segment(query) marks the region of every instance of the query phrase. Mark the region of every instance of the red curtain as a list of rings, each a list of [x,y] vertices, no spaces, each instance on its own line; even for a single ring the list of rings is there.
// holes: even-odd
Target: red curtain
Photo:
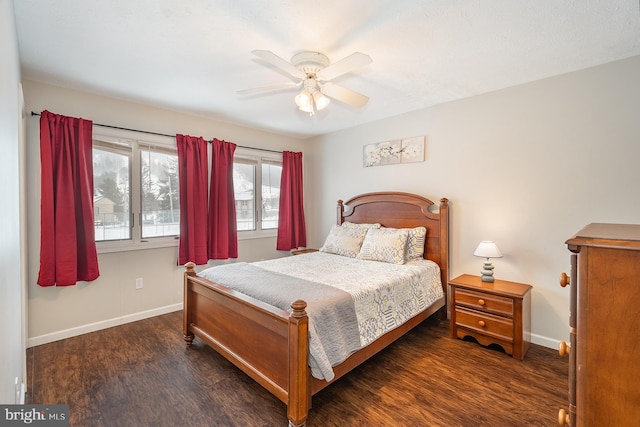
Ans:
[[[53,114],[48,111],[43,111],[40,120],[41,188],[41,234],[40,267],[37,283],[41,286],[61,286],[74,285],[78,281],[92,281],[99,277],[99,273],[94,225],[93,194],[92,121]]]
[[[283,151],[283,165],[281,178],[279,211],[277,245],[276,250],[289,250],[300,247],[306,246],[306,232],[304,212],[303,191],[302,153],[298,152]]]
[[[233,160],[236,144],[215,139],[211,142],[212,148],[211,176],[209,200],[208,245],[208,253],[209,259],[225,259],[238,257],[237,231],[233,174]]]
[[[208,176],[207,143],[202,137],[194,137],[177,134],[176,139],[178,154],[178,160],[180,195],[180,233],[178,265],[182,265],[190,261],[198,265],[206,264],[208,262],[207,249],[207,180]]]

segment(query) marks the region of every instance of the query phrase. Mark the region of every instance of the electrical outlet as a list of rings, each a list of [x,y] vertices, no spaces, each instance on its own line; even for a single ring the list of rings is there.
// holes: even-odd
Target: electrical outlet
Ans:
[[[138,289],[142,289],[143,287],[143,278],[137,278],[135,284],[135,288]]]

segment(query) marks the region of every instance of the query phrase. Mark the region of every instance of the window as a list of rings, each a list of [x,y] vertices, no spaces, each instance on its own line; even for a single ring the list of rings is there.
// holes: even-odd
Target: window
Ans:
[[[180,230],[178,162],[175,140],[167,137],[153,142],[142,141],[134,139],[137,135],[130,132],[115,136],[94,135],[93,148],[94,183],[94,226],[99,253],[176,245]],[[277,231],[282,161],[281,155],[243,148],[237,148],[234,158],[234,185],[236,204],[236,216],[239,239],[275,236]]]
[[[234,194],[236,206],[236,219],[238,231],[244,231],[257,230],[256,221],[257,213],[255,208],[256,168],[257,162],[247,159],[240,159],[234,158],[234,169],[233,173],[234,189]]]
[[[94,136],[93,148],[94,182],[94,228],[99,252],[104,252],[161,246],[174,245],[179,233],[179,195],[177,154],[174,141],[171,146],[127,139]]]
[[[130,221],[131,216],[130,205],[131,160],[132,154],[131,147],[119,144],[103,142],[93,140],[94,202],[94,222],[96,242],[131,239]]]
[[[236,203],[236,215],[239,238],[263,235],[274,235],[278,225],[278,218],[280,187],[280,180],[282,169],[282,161],[274,155],[273,157],[258,157],[242,153],[235,154],[234,161],[234,192]]]
[[[264,159],[261,164],[262,175],[261,188],[261,207],[262,205],[261,226],[262,229],[277,229],[278,225],[280,192],[280,182],[282,171],[282,161],[265,160]]]
[[[165,236],[178,236],[180,232],[180,217],[177,152],[148,145],[141,147],[141,167],[142,207],[141,212],[142,238]]]

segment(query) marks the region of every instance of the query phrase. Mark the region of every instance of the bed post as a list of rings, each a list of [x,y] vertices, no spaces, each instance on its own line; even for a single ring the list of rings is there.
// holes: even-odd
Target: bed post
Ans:
[[[343,202],[342,200],[338,200],[337,205],[337,225],[339,226],[343,224],[344,218],[343,213],[344,215],[344,207]]]
[[[194,334],[189,332],[189,309],[188,286],[188,276],[196,276],[195,267],[195,263],[191,262],[187,262],[185,265],[184,280],[183,305],[183,333],[184,339],[187,345],[191,345],[194,338]]]
[[[311,406],[311,394],[309,377],[308,354],[308,318],[305,310],[307,303],[301,300],[296,300],[291,306],[293,311],[289,319],[289,379],[288,402],[288,418],[290,427],[301,427],[305,425],[308,415],[308,411]]]
[[[446,300],[444,301],[448,301],[449,285],[448,286],[449,276],[449,206],[447,197],[440,199],[439,213],[440,217],[440,257],[441,277],[442,285]],[[448,317],[447,311],[448,303],[446,303],[439,311],[439,315],[442,320],[446,321]]]
[[[442,277],[441,277],[443,284],[447,284],[449,279],[449,261],[448,257],[449,251],[449,206],[447,197],[440,199],[439,213],[440,217],[440,256]]]

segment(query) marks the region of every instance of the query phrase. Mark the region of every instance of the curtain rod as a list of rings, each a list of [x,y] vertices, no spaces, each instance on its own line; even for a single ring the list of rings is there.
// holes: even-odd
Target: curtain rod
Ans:
[[[93,123],[93,125],[108,128],[130,131],[148,134],[168,137],[175,138],[175,135],[171,135],[167,134],[135,129],[103,124],[97,123]],[[267,149],[244,146],[236,144],[237,147],[268,152],[277,153],[281,154],[283,152],[281,151]],[[38,112],[31,111],[31,116],[39,116],[42,114]],[[212,141],[207,141],[210,143]]]

